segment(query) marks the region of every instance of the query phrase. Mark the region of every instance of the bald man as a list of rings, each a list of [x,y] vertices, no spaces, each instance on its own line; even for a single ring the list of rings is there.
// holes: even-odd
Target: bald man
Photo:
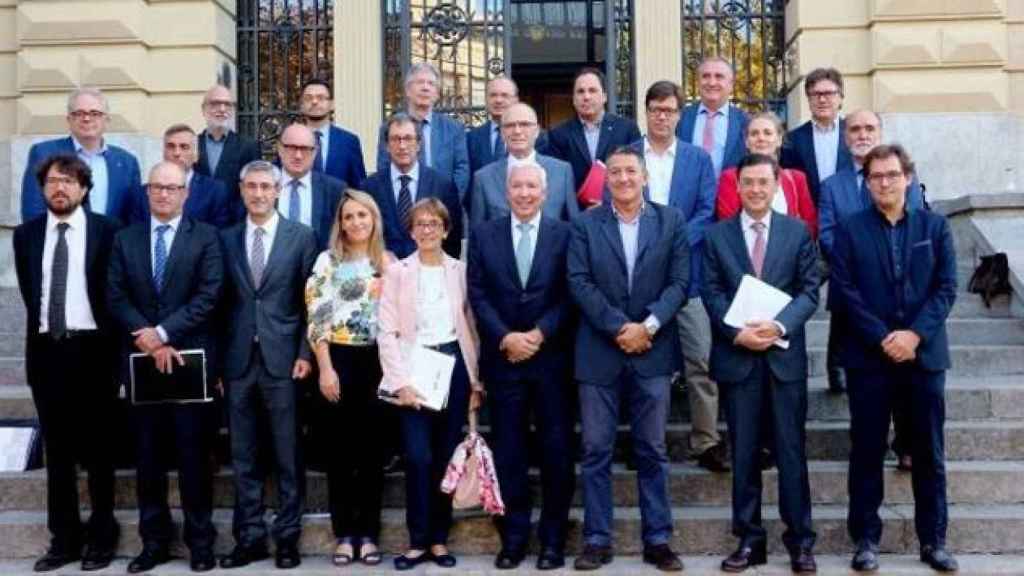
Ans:
[[[207,126],[198,136],[198,146],[199,156],[194,168],[196,173],[214,178],[223,182],[233,205],[232,210],[235,217],[240,219],[244,212],[239,194],[239,173],[242,166],[260,157],[260,150],[257,143],[233,131],[235,123],[236,102],[229,89],[219,84],[210,88],[204,96],[201,108]]]
[[[322,252],[327,246],[335,212],[346,185],[343,181],[313,170],[316,148],[315,136],[309,128],[301,124],[290,124],[282,133],[277,146],[278,157],[282,168],[281,193],[278,200],[278,210],[283,217],[311,227],[316,234],[318,250]]]

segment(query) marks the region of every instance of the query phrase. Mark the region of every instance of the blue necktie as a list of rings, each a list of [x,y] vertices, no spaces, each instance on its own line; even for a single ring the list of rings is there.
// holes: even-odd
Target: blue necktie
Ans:
[[[154,253],[153,274],[154,285],[158,293],[161,292],[164,285],[164,275],[168,255],[167,248],[164,236],[166,232],[170,230],[170,226],[166,224],[156,227],[157,237]]]
[[[495,141],[493,147],[493,157],[495,160],[499,160],[505,157],[506,153],[506,149],[500,131],[496,126],[495,129]]]
[[[322,133],[318,130],[314,131],[316,139],[316,154],[314,164],[314,170],[320,172],[324,172],[324,160],[322,150]]]
[[[288,219],[296,222],[300,222],[301,210],[299,192],[299,187],[302,183],[298,180],[291,180],[290,185],[289,204]]]

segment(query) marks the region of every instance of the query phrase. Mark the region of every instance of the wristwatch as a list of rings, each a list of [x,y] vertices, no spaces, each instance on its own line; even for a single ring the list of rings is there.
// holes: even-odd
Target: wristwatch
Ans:
[[[649,336],[654,337],[660,327],[660,324],[657,319],[653,316],[649,316],[643,323],[643,327],[644,326]]]

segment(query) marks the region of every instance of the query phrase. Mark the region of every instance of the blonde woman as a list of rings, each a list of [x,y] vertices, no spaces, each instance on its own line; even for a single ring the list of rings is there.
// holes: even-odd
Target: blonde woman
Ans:
[[[382,408],[377,396],[377,387],[382,377],[377,347],[378,307],[384,270],[395,259],[385,251],[380,211],[372,197],[364,192],[348,189],[339,202],[327,249],[319,255],[306,285],[305,295],[309,318],[308,338],[315,354],[319,370],[319,390],[322,398],[320,420],[323,445],[339,449],[329,451],[326,463],[330,514],[337,543],[333,556],[335,565],[347,565],[358,559],[369,566],[379,564],[382,558],[379,548],[381,494],[383,478],[379,435],[374,433]]]

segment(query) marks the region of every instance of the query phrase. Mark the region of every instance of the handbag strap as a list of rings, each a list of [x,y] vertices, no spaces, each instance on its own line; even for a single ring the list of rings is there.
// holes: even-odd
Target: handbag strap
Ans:
[[[470,410],[468,414],[468,425],[470,434],[477,434],[477,410]]]

